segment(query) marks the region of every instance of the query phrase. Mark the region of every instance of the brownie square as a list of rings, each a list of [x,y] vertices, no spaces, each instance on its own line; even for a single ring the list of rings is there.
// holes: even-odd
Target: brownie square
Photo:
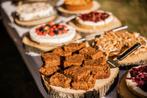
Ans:
[[[64,50],[67,51],[75,52],[75,51],[79,50],[84,47],[86,47],[86,44],[84,43],[72,43],[70,44],[69,44],[65,46],[64,45]]]
[[[92,78],[98,79],[102,79],[106,78],[110,76],[110,70],[109,66],[105,65],[107,66],[92,66],[88,68],[88,67],[89,66],[85,67],[91,70],[91,75],[94,77]]]
[[[45,67],[52,66],[59,66],[60,64],[60,56],[54,53],[45,53],[43,56],[45,64]]]
[[[52,75],[49,81],[50,85],[61,87],[66,88],[70,88],[71,79],[67,77],[63,74],[59,73],[54,73],[56,74]]]
[[[96,49],[91,47],[86,47],[82,49],[79,51],[79,53],[84,54],[89,54],[90,55],[96,53]]]
[[[62,56],[67,57],[71,56],[72,54],[72,52],[70,51],[63,51]]]
[[[39,70],[40,73],[46,76],[49,76],[56,72],[58,69],[59,71],[59,67],[57,66],[51,66],[49,67],[41,67]]]
[[[65,56],[65,57],[73,55],[72,54],[72,52],[70,51],[65,51],[60,47],[55,49],[54,49],[53,53],[58,55],[61,56]]]
[[[65,61],[64,62],[64,66],[65,68],[73,65],[78,66],[80,66],[82,63],[84,59],[84,56],[80,54],[75,54],[72,56],[67,57]]]
[[[70,76],[74,79],[72,80],[79,81],[85,81],[86,78],[87,80],[87,78],[90,74],[91,70],[83,68],[84,67],[72,67],[70,68],[65,70],[64,73],[65,74]]]
[[[63,49],[60,47],[59,47],[55,49],[54,48],[53,53],[59,55],[60,57],[63,53]]]
[[[91,59],[92,57],[91,56],[96,53],[96,49],[91,47],[86,47],[82,49],[78,52],[81,54],[83,54],[85,59]]]
[[[103,52],[101,51],[97,51],[97,52],[91,55],[92,59],[98,59],[102,57],[105,57]]]
[[[95,60],[94,59],[90,59],[84,60],[84,65],[82,66],[101,66],[105,64],[106,64],[106,62],[104,58],[100,58]]]

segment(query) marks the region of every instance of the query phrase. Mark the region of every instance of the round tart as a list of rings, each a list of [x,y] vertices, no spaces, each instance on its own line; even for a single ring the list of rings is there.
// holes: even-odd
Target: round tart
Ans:
[[[15,18],[14,16],[14,21],[18,24],[22,26],[28,26],[26,27],[38,25],[44,23],[55,19],[56,17],[56,10],[55,12],[53,8],[49,3],[43,2],[38,2],[36,3],[25,3],[17,6],[16,13]]]
[[[147,65],[139,65],[141,66],[134,67],[129,70],[126,77],[126,82],[127,86],[131,92],[138,96],[139,97],[143,98],[147,98]]]
[[[86,10],[91,8],[93,5],[92,1],[94,0],[64,0],[64,5],[63,5],[65,9],[72,11]]]
[[[47,24],[35,27],[31,29],[29,35],[30,33],[30,38],[34,41],[41,44],[62,44],[70,41],[75,37],[76,33],[75,29],[72,27],[65,24],[55,24],[51,22],[50,22]]]
[[[106,63],[105,56],[102,51],[100,51],[90,46],[88,46],[86,42],[82,42],[84,43],[71,43],[62,47],[59,47],[55,49],[54,50],[43,54],[42,56],[44,63],[42,67],[39,70],[41,74],[45,84],[49,92],[50,97],[55,98],[74,98],[93,97],[93,96],[100,97],[105,96],[110,87],[113,83],[118,74],[119,70],[119,68],[110,68],[108,64]]]
[[[93,0],[81,0],[83,1],[79,0],[65,0],[64,4],[60,7],[58,9],[59,11],[65,14],[81,14],[90,12],[96,10],[100,7],[100,4],[97,2]]]
[[[111,13],[109,12],[102,11],[98,10],[100,11],[93,11],[89,13],[83,14],[79,16],[74,20],[72,25],[78,29],[76,30],[87,32],[99,32],[97,31],[101,32],[108,31],[110,30],[118,27],[122,25],[121,24],[119,20]]]

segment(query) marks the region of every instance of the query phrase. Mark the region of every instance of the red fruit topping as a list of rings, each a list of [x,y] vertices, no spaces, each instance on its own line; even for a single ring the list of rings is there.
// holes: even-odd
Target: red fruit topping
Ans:
[[[37,34],[42,36],[43,35],[49,34],[51,36],[57,35],[60,34],[60,35],[66,33],[67,33],[68,29],[65,25],[61,24],[54,24],[53,22],[49,22],[48,24],[41,26],[37,28],[35,29],[37,30],[35,30]]]
[[[78,17],[84,21],[90,21],[95,22],[102,21],[109,17],[109,14],[105,12],[98,12],[94,11],[86,14],[82,14],[82,15]]]
[[[54,32],[50,32],[49,34],[50,36],[54,36]]]
[[[137,83],[138,84],[136,85],[142,89],[142,90],[147,91],[147,66],[139,66],[141,67],[137,67],[133,68],[129,71],[131,75],[131,78],[128,78]]]
[[[54,22],[50,22],[48,23],[50,26],[54,25]]]
[[[58,34],[61,35],[62,33],[62,31],[59,31]]]

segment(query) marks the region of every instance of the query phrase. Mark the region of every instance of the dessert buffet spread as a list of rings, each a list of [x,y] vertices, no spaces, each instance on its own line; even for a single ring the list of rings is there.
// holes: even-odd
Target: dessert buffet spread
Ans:
[[[38,50],[41,58],[36,62],[39,63],[39,67],[33,69],[37,69],[38,77],[43,81],[40,81],[41,85],[39,85],[42,92],[45,92],[48,97],[53,98],[97,98],[106,97],[110,94],[114,94],[109,98],[117,98],[116,93],[118,94],[120,98],[147,98],[147,39],[138,33],[129,31],[128,32],[127,28],[123,28],[122,24],[118,18],[110,12],[99,9],[100,5],[97,1],[91,0],[63,0],[63,3],[59,5],[52,5],[51,2],[45,0],[41,1],[35,0],[29,0],[19,4],[15,5],[15,11],[11,14],[15,13],[12,23],[23,29],[27,28],[29,30],[21,38],[24,50],[28,47],[31,49],[29,52],[36,52],[33,50]],[[133,50],[130,54],[125,51],[131,51],[133,45],[137,43],[140,45],[138,49]],[[123,54],[124,58],[118,61],[116,59]],[[113,61],[113,68],[109,62],[108,64],[109,59]],[[26,57],[37,58],[34,56],[30,55]],[[121,78],[122,71],[126,73]],[[69,17],[74,14],[74,18]]]

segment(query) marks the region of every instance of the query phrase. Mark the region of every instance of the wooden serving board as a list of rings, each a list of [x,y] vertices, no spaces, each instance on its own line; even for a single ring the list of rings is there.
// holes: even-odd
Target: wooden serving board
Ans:
[[[120,80],[117,88],[117,91],[119,98],[137,98],[139,97],[135,96],[132,92],[131,93],[127,87],[125,80],[127,74],[125,73]]]

